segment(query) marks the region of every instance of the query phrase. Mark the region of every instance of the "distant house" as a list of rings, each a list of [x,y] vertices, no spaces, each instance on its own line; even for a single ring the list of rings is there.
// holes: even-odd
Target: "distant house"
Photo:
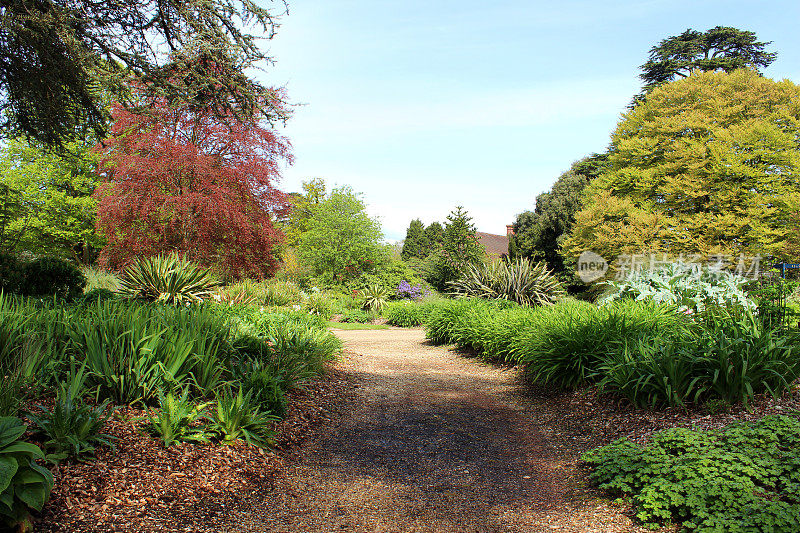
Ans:
[[[499,258],[505,255],[508,255],[509,236],[513,235],[513,226],[507,225],[505,235],[492,234],[483,232],[476,232],[477,239],[485,248],[487,256],[491,258]]]

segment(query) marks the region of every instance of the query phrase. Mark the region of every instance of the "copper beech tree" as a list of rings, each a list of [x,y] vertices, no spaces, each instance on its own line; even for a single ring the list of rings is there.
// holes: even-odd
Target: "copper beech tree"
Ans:
[[[110,137],[96,148],[101,154],[100,170],[105,182],[95,192],[99,201],[97,226],[108,240],[99,260],[107,267],[118,268],[136,256],[147,256],[173,251],[206,266],[216,266],[228,275],[260,278],[273,272],[276,266],[273,250],[283,237],[273,224],[275,216],[285,215],[288,208],[286,195],[275,188],[283,161],[291,164],[290,142],[273,130],[257,125],[243,123],[235,118],[222,120],[212,112],[181,107],[174,108],[158,104],[146,114],[133,114],[117,104],[112,110],[114,121]]]

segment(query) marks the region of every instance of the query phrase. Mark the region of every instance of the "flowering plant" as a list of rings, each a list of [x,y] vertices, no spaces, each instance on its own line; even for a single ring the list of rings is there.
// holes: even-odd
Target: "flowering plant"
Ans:
[[[405,299],[418,300],[431,293],[429,290],[425,289],[420,285],[412,286],[407,280],[401,281],[396,290],[396,296],[401,299]]]

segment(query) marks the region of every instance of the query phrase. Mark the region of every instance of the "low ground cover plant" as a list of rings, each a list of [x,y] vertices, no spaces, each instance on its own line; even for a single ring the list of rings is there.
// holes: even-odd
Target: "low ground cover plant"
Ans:
[[[738,423],[716,431],[705,431],[676,428],[655,433],[648,444],[639,444],[623,439],[585,453],[582,459],[592,468],[591,479],[610,494],[630,497],[637,511],[637,518],[647,524],[657,525],[677,521],[685,530],[702,532],[723,531],[797,531],[800,527],[800,421],[794,416],[768,416],[755,423]]]
[[[343,312],[340,319],[341,322],[350,323],[368,323],[374,321],[374,315],[366,310],[358,309],[348,309]]]

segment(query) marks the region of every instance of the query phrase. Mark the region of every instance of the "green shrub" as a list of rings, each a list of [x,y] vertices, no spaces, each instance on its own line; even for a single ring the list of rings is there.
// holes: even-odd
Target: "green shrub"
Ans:
[[[675,407],[698,402],[705,390],[707,384],[697,373],[697,360],[691,342],[656,335],[651,337],[636,339],[619,350],[609,352],[598,366],[601,375],[600,384],[601,389],[626,398],[636,406],[653,408],[665,406]]]
[[[256,305],[281,307],[301,302],[301,293],[299,288],[295,283],[275,280],[267,281],[255,281],[251,279],[243,279],[219,289],[218,294],[222,302],[232,305]]]
[[[451,342],[459,348],[473,350],[480,354],[483,350],[483,341],[490,336],[494,325],[494,315],[499,311],[493,306],[478,300],[473,302],[464,312],[456,318],[450,329],[450,334]]]
[[[461,296],[507,300],[526,306],[532,306],[553,303],[565,295],[564,290],[557,278],[548,270],[544,262],[533,265],[527,258],[518,258],[511,262],[499,260],[477,265],[468,265],[459,279],[448,283],[453,294]]]
[[[25,265],[22,271],[22,281],[20,287],[20,293],[26,296],[38,298],[55,296],[66,301],[73,300],[81,295],[86,284],[86,278],[79,268],[68,261],[58,258],[44,257],[35,260]]]
[[[459,298],[461,299],[438,300],[423,304],[427,308],[424,312],[427,316],[424,323],[427,338],[434,344],[458,344],[463,347],[473,346],[468,337],[468,331],[466,327],[467,314],[473,309],[490,310],[497,312],[506,309],[518,307],[515,303],[504,300],[486,300],[474,298]],[[470,320],[475,320],[471,315]]]
[[[16,416],[20,411],[27,398],[26,390],[27,380],[24,379],[19,372],[16,371],[10,374],[0,375],[0,417]]]
[[[592,468],[591,479],[610,494],[630,496],[640,521],[650,524],[677,522],[690,531],[739,531],[768,532],[800,530],[800,420],[785,416],[768,416],[757,422],[734,424],[722,430],[707,432],[676,428],[654,434],[650,443],[643,445],[622,439],[584,454],[583,458]]]
[[[0,293],[0,385],[0,415],[7,416],[16,415],[31,385],[43,386],[55,379],[48,369],[59,364],[62,359],[61,348],[52,345],[47,336],[59,327],[59,319],[45,306],[40,306],[29,300]]]
[[[367,311],[360,309],[349,309],[344,312],[341,317],[341,322],[356,323],[368,323],[373,321],[373,315]]]
[[[253,401],[265,412],[282,418],[286,415],[288,408],[288,400],[285,392],[290,385],[282,375],[280,369],[270,363],[268,359],[249,358],[237,364],[233,367],[233,381],[239,384],[243,391],[252,394]]]
[[[16,255],[5,253],[0,253],[0,292],[7,294],[14,294],[19,292],[23,277],[23,263],[19,261]]]
[[[309,313],[320,317],[327,321],[333,315],[333,304],[324,294],[317,292],[318,293],[313,293],[307,297],[303,303],[303,308]]]
[[[179,397],[172,392],[164,393],[159,390],[158,395],[159,408],[158,412],[148,410],[147,416],[149,420],[148,432],[159,438],[165,448],[180,442],[209,442],[209,433],[204,424],[209,420],[205,413],[209,403],[197,405],[189,399],[189,390],[184,390]]]
[[[89,382],[99,387],[101,396],[117,403],[130,404],[140,402],[146,403],[154,399],[159,389],[182,388],[194,384],[202,395],[218,387],[224,361],[230,356],[229,332],[228,322],[205,309],[188,309],[132,304],[125,302],[102,302],[73,313],[68,319],[69,349],[76,354],[83,354],[89,371]]]
[[[41,511],[49,496],[53,486],[53,477],[50,471],[36,464],[35,460],[42,460],[44,456],[40,449],[34,445],[20,440],[27,428],[18,418],[4,417],[0,419],[0,522],[10,528],[20,531],[29,531],[33,529],[30,510]]]
[[[277,306],[279,307],[300,302],[301,298],[301,291],[297,284],[289,281],[272,281],[266,285],[263,300],[264,304],[270,306]]]
[[[270,362],[287,385],[287,387],[296,387],[321,374],[324,370],[324,363],[335,359],[341,352],[342,345],[340,340],[326,329],[310,328],[292,321],[276,322],[269,334],[269,344],[271,348]]]
[[[362,274],[361,279],[353,284],[353,288],[360,289],[376,285],[387,288],[391,290],[389,297],[392,298],[396,297],[395,292],[402,282],[405,281],[414,286],[427,286],[417,272],[403,260],[391,259],[385,264],[380,266],[375,273],[366,273]]]
[[[742,401],[746,406],[756,394],[768,393],[777,398],[800,376],[800,355],[797,351],[798,334],[782,334],[764,327],[755,317],[746,312],[738,315],[727,313],[718,316],[708,315],[688,336],[655,335],[626,342],[623,349],[609,352],[600,366],[601,384],[604,390],[627,398],[635,405],[648,407],[679,406],[706,401],[721,401],[728,405]]]
[[[138,258],[124,270],[122,279],[120,283],[120,293],[126,297],[151,301],[157,301],[173,305],[185,305],[199,302],[210,297],[218,285],[210,271],[190,261],[181,258],[175,253],[167,255],[160,255],[150,258]]]
[[[736,316],[726,315],[709,317],[703,322],[699,337],[693,345],[697,350],[698,367],[695,375],[708,379],[707,389],[709,397],[719,398],[730,404],[740,402],[747,405],[755,395],[766,392],[777,398],[800,377],[800,335],[796,332],[783,333],[769,329],[747,311]]]
[[[524,307],[514,307],[501,310],[494,312],[488,326],[480,331],[482,337],[479,342],[482,350],[481,356],[486,360],[508,362],[512,361],[513,348],[518,344],[520,336],[536,326],[536,314],[541,310]]]
[[[39,406],[39,413],[30,413],[29,417],[46,439],[44,446],[49,453],[47,459],[54,462],[58,462],[68,458],[80,459],[87,455],[93,455],[99,445],[112,446],[110,435],[100,433],[105,423],[112,416],[113,410],[109,410],[107,401],[95,407],[85,404],[81,397],[84,390],[84,368],[77,370],[73,369],[71,376],[60,384],[52,410]]]
[[[77,299],[78,303],[85,304],[92,304],[101,301],[116,299],[117,295],[116,293],[108,289],[102,288],[96,288],[87,292]]]
[[[216,409],[212,410],[211,429],[217,433],[221,439],[223,444],[229,444],[241,439],[251,446],[266,447],[272,445],[272,439],[274,435],[273,424],[280,419],[273,415],[261,411],[260,407],[254,399],[252,391],[245,392],[240,388],[235,392],[228,387],[218,395]]]
[[[388,305],[385,312],[388,324],[395,326],[408,328],[421,326],[430,312],[431,306],[427,304],[406,301],[404,302],[393,302]]]
[[[341,352],[341,341],[327,330],[327,324],[322,317],[299,311],[283,312],[262,312],[244,309],[237,309],[234,321],[235,333],[234,347],[243,356],[262,361],[270,366],[272,374],[279,377],[285,390],[299,385],[323,372],[325,361],[334,360]]]
[[[442,300],[432,307],[425,323],[425,328],[426,338],[436,345],[454,343],[454,337],[453,332],[458,320],[475,304],[476,300],[466,299],[455,299],[451,300]]]
[[[89,293],[88,292],[100,289],[109,291],[116,294],[120,289],[120,281],[117,275],[112,272],[107,271],[97,268],[87,267],[82,270],[87,280],[87,282],[83,292]]]
[[[518,338],[518,343],[512,350],[512,357],[523,366],[532,379],[554,384],[563,388],[573,388],[600,379],[600,366],[607,354],[624,350],[627,344],[644,337],[668,336],[672,338],[680,338],[688,334],[689,321],[672,307],[632,301],[622,301],[603,307],[576,301],[568,301],[539,309],[534,324]]]

